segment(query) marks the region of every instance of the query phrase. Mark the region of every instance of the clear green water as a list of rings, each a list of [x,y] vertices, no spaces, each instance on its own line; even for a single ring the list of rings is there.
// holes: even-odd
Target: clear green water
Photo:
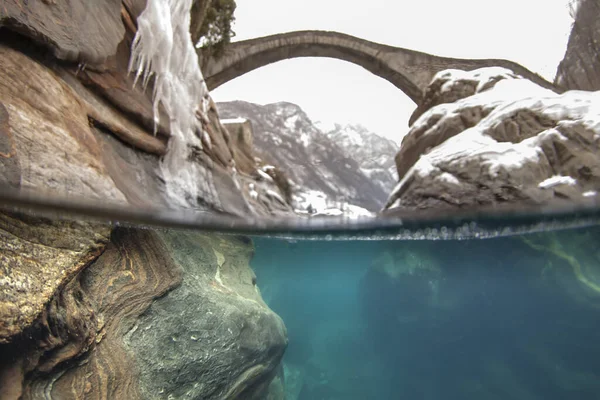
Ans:
[[[252,262],[264,300],[283,318],[288,330],[289,344],[285,357],[286,384],[289,397],[303,400],[344,399],[594,399],[600,396],[600,258],[600,228],[593,227],[484,240],[448,241],[287,241],[254,237],[256,252]]]

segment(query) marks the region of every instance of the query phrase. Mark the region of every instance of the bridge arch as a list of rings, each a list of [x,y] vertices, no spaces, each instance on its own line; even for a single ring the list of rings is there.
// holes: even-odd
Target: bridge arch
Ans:
[[[554,85],[520,65],[510,61],[498,59],[484,59],[478,60],[441,57],[413,50],[376,43],[342,33],[326,31],[296,31],[231,43],[220,57],[213,57],[203,49],[198,50],[202,71],[209,89],[213,89],[248,72],[266,65],[287,59],[302,57],[321,57],[334,58],[350,62],[358,65],[390,82],[410,97],[415,103],[420,104],[425,90],[437,72],[450,68],[468,70],[484,67],[497,66],[508,68],[544,87],[555,90]]]

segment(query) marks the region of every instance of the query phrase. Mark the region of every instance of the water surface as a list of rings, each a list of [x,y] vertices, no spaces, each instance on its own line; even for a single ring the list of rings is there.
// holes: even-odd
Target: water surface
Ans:
[[[54,218],[102,220],[136,229],[211,231],[213,235],[230,234],[250,234],[255,251],[251,261],[263,299],[284,320],[290,341],[283,362],[287,398],[300,400],[417,399],[595,399],[600,393],[600,343],[596,338],[600,327],[600,231],[597,210],[570,210],[550,213],[477,216],[375,220],[355,222],[330,219],[319,221],[257,221],[171,211],[149,213],[23,201],[19,203],[3,202],[5,208]]]

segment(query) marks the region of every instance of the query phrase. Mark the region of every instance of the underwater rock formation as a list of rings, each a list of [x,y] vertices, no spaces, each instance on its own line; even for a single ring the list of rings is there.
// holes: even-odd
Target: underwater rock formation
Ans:
[[[439,73],[428,88],[423,105],[431,107],[428,111],[416,110],[419,116],[404,139],[396,158],[399,182],[387,201],[386,209],[436,208],[440,209],[481,207],[508,204],[556,205],[594,201],[600,186],[600,160],[597,156],[600,145],[600,116],[597,106],[600,96],[597,92],[569,91],[559,95],[501,68],[487,68],[468,72],[451,70]]]
[[[12,343],[2,345],[0,361],[0,392],[3,398],[35,399],[40,398],[73,399],[87,398],[106,399],[198,398],[209,399],[261,399],[268,393],[272,380],[277,376],[280,361],[287,344],[286,330],[281,319],[265,305],[256,286],[255,276],[248,264],[253,251],[252,243],[244,238],[177,232],[161,233],[150,230],[115,229],[102,255],[85,268],[74,272],[46,307],[43,313],[23,334],[9,338]],[[46,252],[60,252],[51,246],[62,246],[68,237],[59,243],[49,243]]]
[[[97,257],[101,254],[108,240],[110,228],[97,223],[54,221],[37,218],[31,218],[21,215],[0,214],[0,343],[8,343],[13,336],[21,333],[40,316],[58,289],[64,286]]]

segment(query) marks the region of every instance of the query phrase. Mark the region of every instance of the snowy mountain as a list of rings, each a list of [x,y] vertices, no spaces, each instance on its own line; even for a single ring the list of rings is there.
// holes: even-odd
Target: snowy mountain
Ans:
[[[326,132],[327,136],[341,148],[347,156],[357,161],[362,172],[375,183],[381,187],[386,193],[390,193],[397,182],[397,175],[394,157],[400,147],[394,142],[370,131],[361,125],[351,124],[343,126],[339,124],[335,124],[335,129]]]
[[[240,101],[217,103],[221,118],[245,118],[250,120],[252,124],[255,148],[260,158],[281,168],[296,186],[294,199],[304,208],[312,204],[312,209],[322,210],[328,207],[339,207],[346,203],[375,211],[382,207],[396,180],[390,172],[397,149],[393,142],[368,132],[365,128],[352,126],[336,126],[332,132],[324,133],[316,126],[299,106],[285,102],[261,105]]]

